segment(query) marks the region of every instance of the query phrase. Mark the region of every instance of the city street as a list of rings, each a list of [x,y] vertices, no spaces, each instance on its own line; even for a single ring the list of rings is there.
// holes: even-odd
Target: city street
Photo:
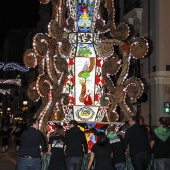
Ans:
[[[16,154],[15,149],[11,148],[9,148],[8,153],[9,154],[3,153],[2,154],[2,150],[1,148],[0,157],[0,169],[3,170],[15,170],[16,161],[17,153]]]
[[[10,141],[9,144],[8,153],[2,153],[2,146],[1,141],[2,143],[1,138],[0,136],[0,170],[15,170],[15,169],[17,154],[14,147],[12,145]]]

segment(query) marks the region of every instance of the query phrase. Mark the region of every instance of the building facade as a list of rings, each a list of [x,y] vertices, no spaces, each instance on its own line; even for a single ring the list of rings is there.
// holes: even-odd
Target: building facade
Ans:
[[[170,117],[170,115],[164,112],[164,102],[170,102],[170,58],[169,60],[170,54],[169,46],[170,40],[170,32],[169,28],[170,24],[169,16],[170,12],[169,10],[170,4],[169,0],[125,0],[120,2],[120,7],[124,7],[120,11],[120,20],[124,22],[125,21],[134,26],[135,35],[142,37],[148,37],[150,44],[150,51],[148,56],[140,61],[140,75],[147,83],[146,92],[148,96],[148,100],[145,102],[141,102],[140,115],[144,118],[144,122],[153,126],[157,126],[157,121],[160,116]]]

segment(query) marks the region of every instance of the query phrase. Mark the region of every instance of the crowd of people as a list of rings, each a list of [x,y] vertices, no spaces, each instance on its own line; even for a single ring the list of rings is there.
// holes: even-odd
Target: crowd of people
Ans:
[[[15,124],[17,125],[11,124],[4,123],[6,124],[2,124],[1,130],[2,144],[2,152],[4,153],[8,153],[9,143],[10,142],[12,146],[12,147],[16,149],[16,151],[17,153],[20,145],[20,138],[21,134],[24,129],[21,125],[22,124]]]
[[[9,135],[11,134],[15,135],[16,151],[18,151],[17,164],[17,170],[26,170],[28,169],[41,170],[42,167],[41,156],[45,154],[51,155],[48,166],[48,170],[82,170],[82,162],[84,156],[89,156],[89,160],[87,164],[86,170],[90,170],[94,168],[94,170],[105,170],[103,169],[112,170],[147,170],[152,159],[154,159],[155,165],[152,170],[170,170],[170,129],[167,125],[167,118],[161,116],[158,121],[158,125],[151,134],[151,127],[140,125],[136,116],[132,116],[129,120],[129,125],[124,133],[120,133],[114,126],[110,125],[107,127],[106,131],[100,131],[96,134],[97,140],[88,154],[88,146],[85,134],[78,126],[78,122],[72,119],[69,123],[69,128],[65,133],[63,125],[58,124],[52,136],[50,136],[48,142],[46,139],[44,134],[38,130],[38,120],[33,118],[30,122],[30,126],[26,130],[22,131],[20,126],[11,129],[4,125],[1,133],[3,137],[2,144],[3,152],[7,152]],[[127,169],[127,157],[129,157],[133,168]]]

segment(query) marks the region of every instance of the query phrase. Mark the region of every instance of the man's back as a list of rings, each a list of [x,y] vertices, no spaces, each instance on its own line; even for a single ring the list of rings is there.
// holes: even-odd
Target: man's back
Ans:
[[[136,116],[132,116],[129,120],[129,125],[130,127],[126,130],[124,140],[125,148],[126,150],[129,143],[129,148],[131,160],[134,170],[147,170],[150,160],[151,155],[151,151],[148,136],[147,131],[145,127],[139,124],[138,123],[138,119]]]
[[[153,150],[153,154],[155,161],[156,169],[159,170],[169,170],[170,168],[170,130],[166,125],[168,121],[166,117],[160,117],[158,120],[158,127],[154,129],[154,132],[151,139],[150,143],[151,147]]]
[[[117,135],[117,136],[111,139],[110,140],[110,144],[112,145],[114,156],[113,155],[114,163],[126,162],[125,161],[125,153],[123,145],[123,137],[121,135]]]
[[[78,126],[78,122],[75,120],[71,120],[69,123],[69,130],[65,132],[67,133],[65,134],[66,140],[66,144],[65,148],[66,158],[67,170],[81,170],[82,160],[82,158],[84,154],[84,152],[87,153],[87,143],[84,132],[80,130],[77,126]],[[84,151],[83,149],[84,146]]]
[[[126,131],[124,140],[125,146],[126,147],[129,142],[130,151],[130,154],[133,155],[143,152],[148,153],[150,153],[150,146],[147,134],[147,132],[144,126],[142,126],[137,123],[127,129],[127,131]]]
[[[84,132],[82,131],[77,127],[72,127],[71,129],[67,131],[65,135],[66,139],[66,157],[72,157],[77,156],[81,157],[83,156],[83,152],[84,152],[88,153],[87,152],[87,143]],[[83,150],[83,145],[84,147],[84,151]]]
[[[43,134],[39,131],[32,127],[29,128],[22,133],[21,138],[21,142],[19,150],[19,152],[18,152],[20,156],[29,156],[33,157],[37,158],[35,157],[40,157],[40,146],[42,147],[42,151],[45,152],[46,152],[46,147],[45,138]]]
[[[159,158],[170,158],[170,136],[168,137],[166,141],[163,141],[154,134],[153,135],[152,139],[155,140],[155,145],[153,149],[154,149],[154,158],[158,159]]]
[[[20,170],[28,170],[30,169],[41,170],[41,160],[40,155],[41,157],[41,152],[43,153],[47,152],[46,142],[45,137],[42,132],[41,133],[38,129],[39,125],[38,119],[34,118],[30,120],[30,127],[22,133],[20,141],[21,141],[18,153],[17,164],[17,169]]]

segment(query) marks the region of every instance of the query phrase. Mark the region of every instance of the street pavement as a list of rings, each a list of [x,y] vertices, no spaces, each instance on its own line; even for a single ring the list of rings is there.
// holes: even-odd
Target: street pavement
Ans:
[[[2,153],[2,148],[0,148],[0,170],[15,170],[16,160],[17,156],[17,152],[14,150],[16,149],[11,146],[9,146],[8,150],[8,154],[6,153]]]

